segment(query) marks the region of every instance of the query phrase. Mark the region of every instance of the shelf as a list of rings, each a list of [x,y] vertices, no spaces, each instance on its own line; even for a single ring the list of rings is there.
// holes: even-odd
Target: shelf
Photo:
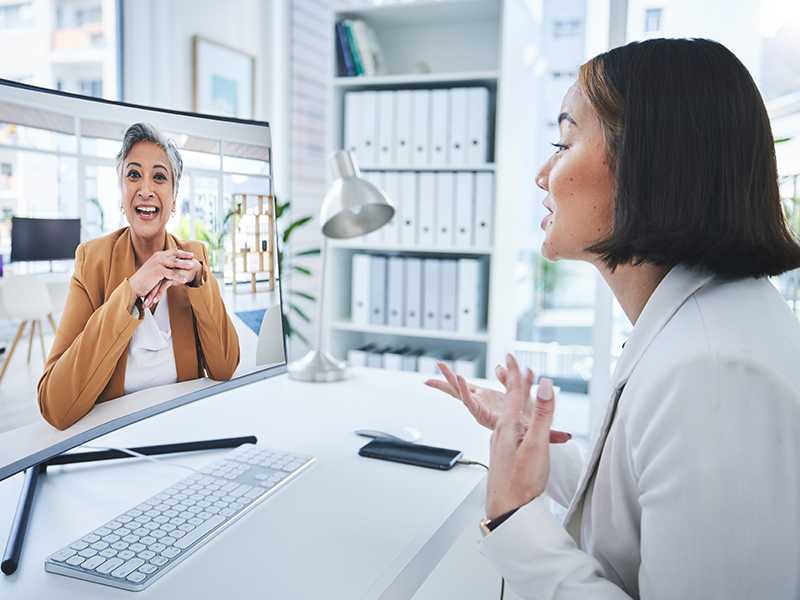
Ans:
[[[463,247],[463,248],[431,246],[418,246],[365,244],[356,240],[330,240],[329,244],[331,248],[372,252],[377,253],[396,253],[406,255],[421,254],[454,255],[460,257],[472,256],[477,257],[492,255],[492,248],[480,247]]]
[[[356,325],[348,321],[334,321],[330,326],[333,330],[358,332],[372,334],[380,334],[415,338],[419,338],[441,340],[449,340],[467,342],[487,343],[489,339],[488,333],[484,332],[472,334],[466,334],[455,331],[438,330],[383,326],[375,325]]]
[[[412,74],[404,74],[372,76],[337,77],[333,79],[334,86],[348,91],[356,91],[366,89],[401,88],[416,89],[431,89],[458,86],[479,85],[495,90],[499,77],[499,71],[490,70],[477,72],[473,71],[438,73]]]
[[[337,11],[336,19],[363,19],[376,28],[391,28],[426,25],[432,23],[449,23],[453,24],[499,22],[502,5],[501,0],[440,0],[436,2],[413,2],[390,5],[379,5],[354,8],[343,8]]]

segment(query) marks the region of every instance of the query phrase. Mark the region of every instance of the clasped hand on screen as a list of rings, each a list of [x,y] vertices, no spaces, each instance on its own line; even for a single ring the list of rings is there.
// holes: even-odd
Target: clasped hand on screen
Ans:
[[[133,309],[137,299],[141,297],[143,309],[150,308],[159,302],[163,295],[169,287],[179,285],[196,285],[202,277],[202,264],[195,259],[193,253],[174,248],[154,253],[129,279],[131,291],[131,300],[129,304],[129,311]]]
[[[514,358],[510,353],[507,357],[507,370],[499,365],[496,370],[497,378],[506,389],[505,393],[470,384],[460,375],[455,375],[444,362],[437,363],[447,381],[431,379],[425,382],[428,386],[441,390],[462,401],[478,422],[493,431],[490,444],[490,465],[487,483],[486,516],[491,519],[522,506],[543,493],[548,480],[550,464],[549,447],[550,443],[564,443],[571,438],[570,434],[550,429],[554,411],[554,395],[552,380],[541,378],[535,401],[529,396],[535,378],[529,368],[522,374]]]

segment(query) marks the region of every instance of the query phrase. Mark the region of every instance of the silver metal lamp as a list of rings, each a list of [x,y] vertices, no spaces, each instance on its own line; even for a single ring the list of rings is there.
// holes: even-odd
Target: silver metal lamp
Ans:
[[[322,265],[315,349],[311,351],[302,359],[292,362],[288,367],[289,376],[296,380],[326,382],[343,380],[351,376],[350,365],[345,361],[340,361],[321,348],[324,292],[328,238],[347,239],[364,235],[378,229],[390,221],[396,211],[392,202],[381,190],[362,178],[354,156],[349,152],[341,150],[330,155],[328,159],[334,179],[323,201],[320,216],[323,236]]]

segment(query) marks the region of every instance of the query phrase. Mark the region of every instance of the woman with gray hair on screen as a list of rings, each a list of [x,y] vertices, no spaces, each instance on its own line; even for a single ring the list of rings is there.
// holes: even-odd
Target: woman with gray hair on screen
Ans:
[[[149,123],[137,123],[127,129],[116,162],[122,196],[120,208],[130,225],[108,235],[85,242],[78,247],[66,305],[37,391],[41,413],[54,428],[65,429],[87,414],[95,404],[148,388],[207,376],[219,380],[229,380],[239,363],[238,336],[225,308],[217,282],[211,275],[206,247],[197,241],[182,241],[165,230],[171,213],[175,213],[177,193],[182,171],[182,159],[174,143]]]

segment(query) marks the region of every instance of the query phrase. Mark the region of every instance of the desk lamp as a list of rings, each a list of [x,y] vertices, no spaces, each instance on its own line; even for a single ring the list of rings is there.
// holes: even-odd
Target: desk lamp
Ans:
[[[339,150],[330,155],[328,160],[331,167],[334,179],[323,201],[320,215],[323,237],[322,264],[315,349],[311,351],[303,358],[290,364],[287,369],[291,378],[306,381],[327,382],[347,379],[350,375],[350,365],[345,361],[340,361],[321,348],[323,309],[327,248],[328,238],[347,239],[364,235],[378,229],[390,221],[395,212],[392,202],[381,190],[362,178],[354,157],[349,151]]]

